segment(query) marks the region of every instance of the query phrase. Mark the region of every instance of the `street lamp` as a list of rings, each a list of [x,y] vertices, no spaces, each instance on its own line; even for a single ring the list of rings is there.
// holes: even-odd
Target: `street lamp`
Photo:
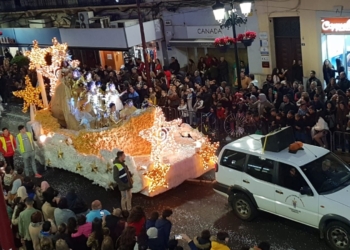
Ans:
[[[236,10],[234,6],[234,0],[231,0],[230,7],[231,5],[231,10],[228,11],[228,17],[225,22],[223,22],[225,18],[226,13],[225,10],[225,5],[218,0],[216,0],[216,2],[212,7],[215,18],[220,24],[220,27],[223,28],[223,27],[228,28],[232,27],[233,33],[233,37],[236,42],[237,38],[236,30],[235,26],[238,25],[246,24],[247,22],[247,17],[251,10],[252,3],[250,1],[246,1],[244,0],[240,2],[240,6],[241,12],[244,16],[242,17],[238,15]],[[239,89],[241,87],[240,68],[240,64],[238,56],[238,50],[237,43],[234,43],[235,56],[236,66],[236,75]]]

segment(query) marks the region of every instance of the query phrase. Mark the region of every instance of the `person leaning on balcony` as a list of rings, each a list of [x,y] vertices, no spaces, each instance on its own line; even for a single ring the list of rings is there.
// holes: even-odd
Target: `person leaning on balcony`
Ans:
[[[29,170],[30,164],[36,178],[42,178],[42,177],[37,171],[35,159],[35,147],[32,133],[26,131],[26,129],[23,125],[19,125],[21,126],[18,126],[19,133],[17,136],[16,140],[17,148],[21,155],[23,159],[25,176],[29,176]]]

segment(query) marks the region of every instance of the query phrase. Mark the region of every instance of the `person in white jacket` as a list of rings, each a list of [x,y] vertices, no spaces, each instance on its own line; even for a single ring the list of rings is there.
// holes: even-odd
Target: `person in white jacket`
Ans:
[[[187,98],[187,107],[189,114],[189,124],[192,125],[195,118],[196,117],[195,114],[193,107],[193,96],[194,98],[193,90],[194,92],[193,88],[189,88],[186,90]]]
[[[188,123],[188,119],[189,115],[187,104],[184,99],[181,99],[180,104],[178,107],[178,110],[182,118],[183,122],[184,123]]]
[[[320,146],[326,148],[328,148],[327,136],[329,129],[327,122],[320,116],[316,124],[311,130],[311,135],[314,141],[315,140],[319,145]]]

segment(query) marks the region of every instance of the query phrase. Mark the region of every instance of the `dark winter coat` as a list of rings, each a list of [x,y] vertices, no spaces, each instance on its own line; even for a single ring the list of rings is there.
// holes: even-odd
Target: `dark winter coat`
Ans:
[[[132,176],[128,168],[124,162],[121,162],[117,159],[115,159],[113,163],[114,167],[113,168],[113,176],[114,180],[117,184],[120,191],[125,191],[131,189],[133,186]],[[123,167],[119,169],[117,166],[117,165],[118,165]]]
[[[172,229],[172,224],[169,220],[161,218],[156,221],[155,226],[158,230],[158,237],[160,241],[163,248],[163,249],[167,249],[168,242],[170,237],[171,227]]]
[[[193,240],[194,244],[196,245],[197,249],[204,250],[210,250],[211,248],[211,241],[209,240],[203,239],[200,237],[195,237]]]

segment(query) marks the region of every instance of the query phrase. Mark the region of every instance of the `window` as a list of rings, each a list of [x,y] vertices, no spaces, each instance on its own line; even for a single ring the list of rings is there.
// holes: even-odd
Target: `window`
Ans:
[[[285,188],[298,192],[300,192],[301,188],[309,187],[308,186],[306,182],[297,169],[289,165],[283,163],[279,163],[279,172],[278,185]]]
[[[245,164],[246,154],[239,152],[238,152],[231,150],[225,150],[223,153],[221,160],[220,165],[222,165],[229,168],[241,171],[243,170],[244,162]]]
[[[337,191],[348,186],[350,182],[350,171],[346,164],[343,162],[332,153],[329,153],[301,167],[301,169],[318,193],[321,194],[332,193]]]
[[[247,169],[247,174],[248,174],[253,177],[267,182],[273,182],[274,161],[267,159],[266,160],[262,159],[261,158],[256,156],[250,155],[248,160]]]

